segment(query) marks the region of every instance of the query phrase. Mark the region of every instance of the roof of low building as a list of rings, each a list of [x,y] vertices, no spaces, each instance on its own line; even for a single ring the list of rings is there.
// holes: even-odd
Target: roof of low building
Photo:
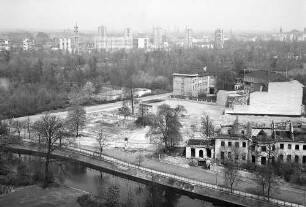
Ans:
[[[202,146],[206,145],[210,143],[212,139],[189,139],[187,145],[197,145]]]

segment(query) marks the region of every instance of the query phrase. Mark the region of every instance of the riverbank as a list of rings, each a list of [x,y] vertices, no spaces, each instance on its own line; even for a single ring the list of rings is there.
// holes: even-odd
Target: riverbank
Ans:
[[[85,192],[76,189],[68,188],[70,187],[54,184],[49,187],[45,189],[43,189],[37,185],[27,186],[22,188],[17,191],[12,192],[8,194],[0,195],[0,206],[21,207],[19,206],[26,207],[36,207],[40,206],[57,207],[77,207],[81,206],[77,202],[78,197],[85,194]]]
[[[113,158],[102,158],[106,161],[92,157],[93,152],[81,150],[83,151],[74,155],[73,151],[69,152],[60,151],[56,152],[54,156],[55,158],[72,160],[76,161],[85,166],[102,171],[113,174],[117,176],[136,181],[136,182],[151,183],[153,178],[155,183],[179,190],[181,194],[190,194],[194,196],[202,196],[204,199],[208,197],[216,201],[221,201],[228,204],[227,206],[267,206],[275,206],[274,204],[262,201],[262,198],[256,200],[257,196],[253,195],[255,198],[248,198],[251,196],[246,196],[243,190],[239,195],[230,193],[225,189],[224,189],[219,186],[217,190],[214,185],[202,184],[198,180],[205,179],[205,174],[197,173],[189,169],[183,170],[179,167],[167,165],[167,169],[163,165],[163,171],[154,171],[140,167],[135,167],[135,165],[130,164],[117,160],[113,160]],[[30,147],[19,147],[17,149],[10,148],[16,153],[27,154],[34,155],[32,154],[42,155],[42,153],[36,151],[34,146]],[[172,171],[171,174],[167,173],[162,173],[166,169]],[[181,174],[182,173],[187,175],[180,178]],[[191,184],[192,188],[185,188]],[[282,202],[278,204],[285,205]],[[192,179],[185,179],[192,177]],[[286,206],[291,205],[287,203]],[[298,206],[297,204],[292,206]],[[162,167],[160,164],[159,167]]]

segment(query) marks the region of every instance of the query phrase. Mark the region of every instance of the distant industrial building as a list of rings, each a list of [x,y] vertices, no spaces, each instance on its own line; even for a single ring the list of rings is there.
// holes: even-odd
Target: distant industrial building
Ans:
[[[205,72],[204,73],[192,74],[186,74],[174,73],[173,76],[173,96],[188,97],[198,97],[202,94],[215,94],[215,75],[211,73]]]

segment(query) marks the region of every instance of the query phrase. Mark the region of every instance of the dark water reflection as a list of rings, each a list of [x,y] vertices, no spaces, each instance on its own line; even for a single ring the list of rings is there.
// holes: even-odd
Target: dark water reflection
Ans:
[[[88,192],[101,198],[104,199],[110,186],[118,186],[119,190],[119,202],[122,203],[126,202],[128,198],[132,198],[137,207],[143,207],[183,207],[187,206],[196,207],[206,207],[217,206],[209,202],[197,199],[193,199],[187,196],[175,192],[169,188],[165,188],[155,184],[147,185],[119,177],[82,166],[78,164],[65,162],[66,163],[52,164],[52,170],[55,177],[67,186],[79,189]],[[31,156],[22,156],[23,160],[29,168],[36,169],[43,168],[42,158]]]

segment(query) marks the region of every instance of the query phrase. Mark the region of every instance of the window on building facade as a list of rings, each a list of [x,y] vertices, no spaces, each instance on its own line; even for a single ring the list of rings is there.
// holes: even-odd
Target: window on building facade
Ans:
[[[266,164],[267,158],[265,157],[261,157],[261,164],[264,165]]]
[[[239,148],[239,142],[235,142],[235,147]]]
[[[191,157],[195,157],[195,149],[193,148],[191,148]]]
[[[242,156],[242,160],[246,160],[246,153],[243,153]]]
[[[283,162],[283,155],[281,153],[278,158],[279,161],[282,162]]]
[[[228,152],[228,159],[229,159],[233,158],[231,156],[231,152]]]
[[[288,149],[291,149],[291,144],[288,144]]]
[[[261,146],[261,150],[265,152],[266,150],[267,152],[267,150],[266,146]]]
[[[299,150],[299,145],[295,145],[295,150]]]
[[[306,162],[306,156],[303,156],[302,162],[305,164]]]
[[[225,155],[223,151],[221,151],[221,160],[224,160],[225,159]]]
[[[303,150],[306,150],[306,145],[303,145]]]
[[[231,147],[232,146],[232,142],[228,142],[228,146]]]
[[[295,163],[299,163],[299,156],[297,155],[295,155]]]
[[[224,147],[225,146],[225,142],[223,141],[221,141],[221,146]]]
[[[243,142],[242,145],[242,147],[246,147],[246,142]]]
[[[280,144],[280,149],[284,149],[284,144]]]
[[[291,161],[291,155],[287,155],[287,161]]]

